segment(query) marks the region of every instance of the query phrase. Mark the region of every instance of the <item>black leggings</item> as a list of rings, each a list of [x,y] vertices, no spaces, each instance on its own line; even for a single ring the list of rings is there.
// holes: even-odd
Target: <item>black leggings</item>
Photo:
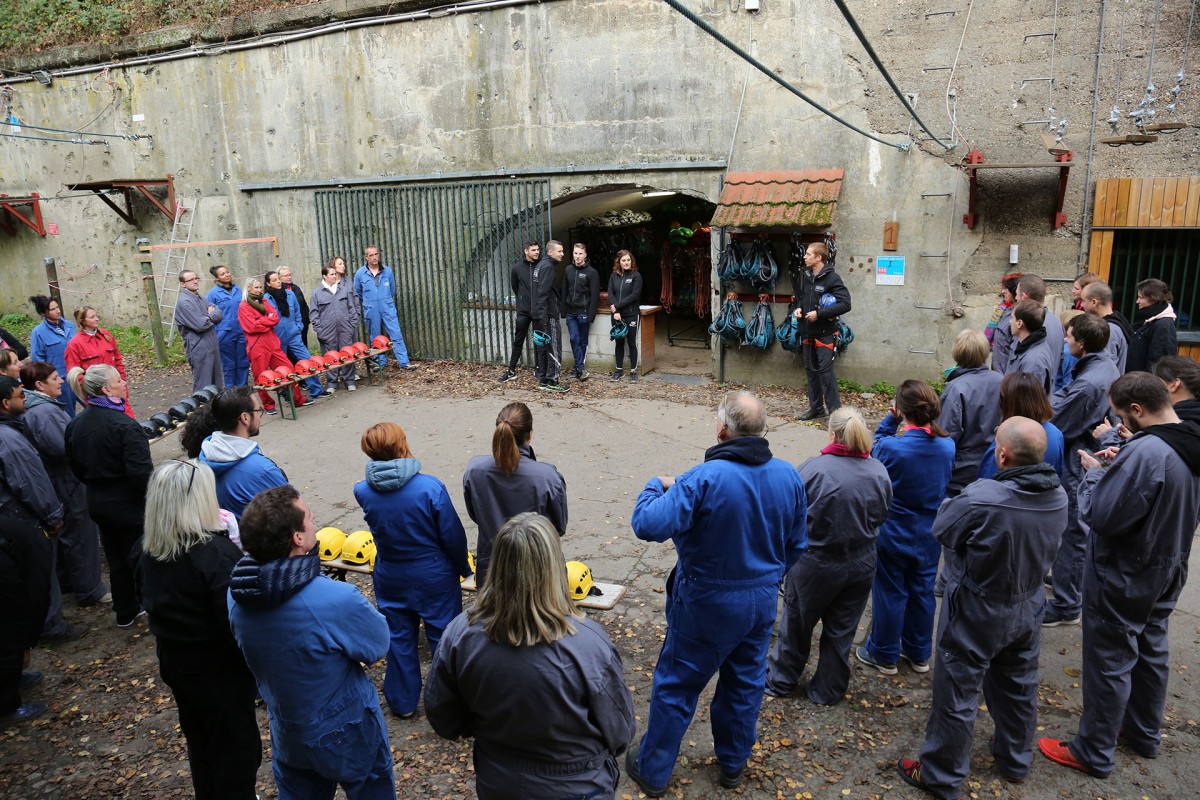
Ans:
[[[626,345],[628,345],[630,366],[631,370],[637,370],[638,354],[637,340],[639,335],[638,318],[633,318],[627,322],[628,332],[626,336],[615,341],[615,364],[617,369],[622,369]]]

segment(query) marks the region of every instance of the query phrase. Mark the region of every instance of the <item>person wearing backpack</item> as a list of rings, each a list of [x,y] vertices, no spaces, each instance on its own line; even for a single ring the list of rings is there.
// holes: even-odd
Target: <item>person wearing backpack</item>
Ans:
[[[833,366],[837,346],[838,316],[851,311],[851,296],[842,279],[827,262],[829,253],[827,245],[821,241],[808,244],[803,258],[805,266],[799,285],[793,286],[794,298],[791,314],[801,322],[802,344],[808,387],[809,409],[797,418],[806,421],[824,417],[841,406]]]

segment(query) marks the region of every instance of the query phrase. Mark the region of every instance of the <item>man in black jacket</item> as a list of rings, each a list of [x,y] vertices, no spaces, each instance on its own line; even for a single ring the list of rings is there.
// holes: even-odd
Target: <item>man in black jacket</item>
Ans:
[[[586,357],[590,325],[594,320],[597,313],[600,288],[600,283],[597,271],[591,264],[584,244],[576,243],[573,248],[573,262],[566,270],[563,291],[563,316],[566,320],[574,358],[573,376],[579,380],[588,380],[589,374],[586,369]]]
[[[826,264],[829,248],[822,242],[809,243],[804,256],[805,269],[799,286],[793,286],[794,296],[793,315],[801,320],[803,354],[807,374],[809,409],[798,419],[809,420],[823,417],[840,407],[837,380],[833,370],[833,363],[836,353],[835,335],[837,331],[837,317],[851,310],[851,297],[844,283],[831,266]]]
[[[516,367],[524,348],[530,325],[535,322],[536,307],[535,296],[535,288],[540,279],[553,285],[553,275],[544,275],[536,269],[541,256],[541,245],[534,241],[526,241],[523,246],[523,259],[513,266],[510,278],[511,289],[516,299],[516,313],[511,355],[508,366],[498,379],[502,384],[516,378]],[[545,330],[544,326],[535,325],[535,330]]]
[[[561,329],[560,325],[562,281],[561,264],[564,254],[563,245],[559,241],[551,240],[546,243],[545,253],[534,268],[535,292],[534,296],[535,318],[535,331],[534,338],[536,363],[535,376],[539,379],[539,390],[560,393],[567,392],[568,388],[560,383],[561,367]]]

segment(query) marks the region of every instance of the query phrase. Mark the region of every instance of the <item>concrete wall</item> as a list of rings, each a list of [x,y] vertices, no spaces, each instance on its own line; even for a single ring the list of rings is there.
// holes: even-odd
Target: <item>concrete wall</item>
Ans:
[[[839,364],[839,374],[865,382],[935,376],[949,363],[949,343],[957,329],[986,321],[1011,242],[1022,246],[1022,269],[1069,280],[1078,269],[1099,9],[1060,10],[1055,60],[1058,114],[1072,120],[1067,135],[1077,157],[1067,195],[1068,226],[1050,231],[1055,170],[991,172],[981,193],[981,224],[972,232],[963,227],[968,181],[954,165],[974,144],[992,161],[1050,161],[1037,136],[1045,127],[1017,124],[1044,115],[1046,83],[1019,84],[1049,71],[1047,37],[1021,42],[1024,34],[1051,30],[1053,2],[977,4],[968,23],[964,13],[926,18],[924,0],[854,4],[859,21],[900,85],[917,94],[917,110],[938,135],[949,135],[945,70],[963,39],[955,75],[959,144],[950,152],[925,141],[907,153],[872,142],[833,122],[744,64],[665,4],[609,0],[557,1],[336,32],[275,46],[56,79],[52,86],[14,83],[13,112],[27,123],[74,129],[95,118],[89,130],[154,134],[153,143],[113,140],[107,148],[8,139],[0,149],[0,192],[59,193],[67,182],[175,174],[181,198],[203,197],[192,239],[209,240],[278,235],[280,259],[264,244],[191,251],[192,267],[228,262],[240,276],[289,263],[305,286],[316,282],[320,262],[311,189],[241,192],[241,184],[545,168],[556,198],[601,185],[639,183],[717,200],[718,171],[578,174],[564,170],[569,165],[720,160],[732,151],[731,170],[843,167],[847,173],[835,223],[841,271],[854,297],[855,346]],[[756,18],[718,3],[702,12],[705,19],[764,60],[773,70],[854,123],[896,143],[918,133],[832,5],[768,0]],[[171,223],[139,199],[139,224],[130,227],[94,197],[47,201],[44,214],[61,232],[43,239],[24,229],[14,239],[0,235],[0,310],[14,310],[44,285],[42,257],[56,255],[68,275],[96,270],[63,282],[68,308],[86,291],[108,320],[144,317],[134,241],[167,241]],[[1178,175],[1199,173],[1195,129],[1143,148],[1095,148],[1091,175]],[[801,379],[792,355],[777,349],[763,356],[732,350],[724,361],[727,378],[775,383]],[[1139,97],[1145,74],[1147,8],[1127,7],[1123,95]],[[1186,8],[1164,8],[1156,59],[1160,94],[1170,89],[1181,53]],[[908,271],[904,287],[876,286],[868,260],[881,255],[883,223],[896,219]],[[1100,128],[1112,103],[1119,4],[1111,9],[1101,76]],[[355,11],[343,3],[317,3],[307,21]],[[46,67],[73,57],[60,52],[39,57]],[[294,10],[280,25],[307,25]]]

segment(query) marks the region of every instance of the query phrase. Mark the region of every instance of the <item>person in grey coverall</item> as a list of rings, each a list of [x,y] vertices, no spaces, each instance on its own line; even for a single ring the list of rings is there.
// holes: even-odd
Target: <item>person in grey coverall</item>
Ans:
[[[480,800],[519,798],[526,800],[595,799],[614,797],[620,774],[615,758],[626,750],[636,730],[631,697],[625,681],[620,655],[601,626],[578,611],[570,598],[558,532],[547,518],[531,512],[515,516],[495,536],[491,571],[474,607],[456,617],[447,627],[434,655],[425,690],[425,709],[430,725],[443,738],[474,737],[473,753],[477,794]]]
[[[199,294],[200,281],[195,272],[185,271],[179,274],[179,291],[174,312],[175,325],[183,338],[184,347],[192,372],[194,392],[214,384],[219,390],[225,387],[224,375],[220,355],[220,345],[215,325],[223,320],[223,312]]]
[[[1099,459],[1080,453],[1085,473],[1079,492],[1080,511],[1092,534],[1083,582],[1083,711],[1076,738],[1068,742],[1046,738],[1038,746],[1051,761],[1103,778],[1114,770],[1117,739],[1122,736],[1130,750],[1146,759],[1158,756],[1168,679],[1168,621],[1187,579],[1188,558],[1200,515],[1200,424],[1178,418],[1162,380],[1148,373],[1132,371],[1114,382],[1109,391],[1110,404],[1127,429],[1134,434],[1104,470]]]
[[[792,696],[808,661],[813,630],[819,621],[822,626],[817,667],[805,690],[811,702],[830,706],[842,700],[850,680],[850,650],[871,589],[876,567],[875,534],[889,513],[893,488],[886,468],[869,454],[874,440],[858,409],[844,406],[834,411],[829,418],[829,444],[817,455],[798,467],[807,497],[808,547],[787,573],[779,637],[768,658],[765,694],[774,697]]]
[[[1065,470],[1063,481],[1068,494],[1069,506],[1068,520],[1053,567],[1053,596],[1042,624],[1048,627],[1079,623],[1082,604],[1082,574],[1089,532],[1080,517],[1077,498],[1083,471],[1077,453],[1080,449],[1092,450],[1096,445],[1092,431],[1104,419],[1108,409],[1107,392],[1119,375],[1115,365],[1105,352],[1109,336],[1109,324],[1097,315],[1088,313],[1069,320],[1066,335],[1071,354],[1077,358],[1071,383],[1055,393],[1050,400],[1054,414],[1051,423],[1063,433]]]
[[[1047,436],[1039,422],[1015,415],[1002,424],[996,435],[996,458],[999,469],[994,479],[979,479],[941,507],[933,531],[940,543],[955,554],[948,563],[946,590],[939,625],[931,709],[919,761],[900,759],[898,768],[904,781],[945,799],[959,798],[969,770],[973,731],[982,693],[996,729],[991,749],[1002,778],[1020,783],[1029,774],[1037,715],[1038,666],[1042,615],[1045,605],[1041,579],[1053,558],[1067,512],[1067,498],[1053,467],[1043,462]]]

